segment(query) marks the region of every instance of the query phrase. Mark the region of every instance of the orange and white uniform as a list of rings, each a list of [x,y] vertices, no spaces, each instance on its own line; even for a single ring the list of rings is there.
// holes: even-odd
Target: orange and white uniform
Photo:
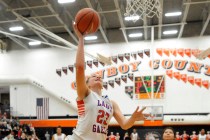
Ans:
[[[107,136],[107,130],[109,122],[113,115],[113,107],[111,102],[106,95],[105,97],[104,97],[97,94],[91,91],[91,92],[87,97],[82,100],[78,100],[77,102],[78,112],[78,120],[77,125],[75,130],[73,130],[73,135],[69,136],[67,136],[66,140],[106,140]]]
[[[194,134],[190,136],[191,140],[198,140],[198,136],[195,134]]]
[[[175,139],[177,140],[181,140],[183,138],[178,134],[176,134],[176,138]]]
[[[182,136],[182,140],[188,140],[189,136],[188,134],[183,134]]]

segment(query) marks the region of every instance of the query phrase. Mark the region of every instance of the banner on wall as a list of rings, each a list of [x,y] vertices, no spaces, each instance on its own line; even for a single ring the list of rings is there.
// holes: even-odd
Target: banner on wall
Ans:
[[[132,100],[133,98],[133,86],[125,86],[125,92]]]
[[[210,84],[208,79],[210,75],[210,66],[204,64],[200,62],[188,60],[190,57],[194,57],[200,52],[198,49],[174,48],[156,48],[156,53],[159,57],[152,60],[148,58],[151,54],[150,53],[150,49],[145,49],[134,52],[118,54],[114,56],[110,56],[113,62],[111,66],[107,66],[103,63],[97,60],[90,60],[86,61],[85,65],[88,69],[88,70],[100,67],[100,70],[94,72],[100,75],[104,79],[103,86],[104,90],[110,90],[116,87],[120,87],[125,88],[125,93],[129,95],[133,99],[150,99],[152,95],[151,94],[151,76],[147,75],[139,76],[139,70],[144,71],[144,69],[150,68],[153,61],[153,69],[156,70],[161,69],[165,70],[165,74],[169,79],[174,79],[181,82],[185,84],[190,84],[191,86],[195,86],[209,90]],[[165,90],[165,76],[161,75],[157,75],[159,76],[154,76],[154,99],[160,99],[164,98]],[[56,72],[59,77],[65,76],[71,74],[75,72],[75,64],[73,65],[69,65],[66,67],[61,67],[60,69],[56,69]],[[177,59],[175,58],[171,59],[170,56],[177,57],[183,57],[188,58],[187,60],[181,59]],[[195,74],[203,74],[207,77],[201,78],[196,76]],[[73,81],[71,85],[72,89],[76,89],[75,81]],[[145,67],[140,66],[143,62],[144,65],[147,64],[149,65]],[[162,58],[166,56],[170,58]],[[188,71],[184,74],[183,71]],[[131,89],[134,89],[132,94]],[[193,72],[193,75],[189,74]],[[133,74],[137,74],[136,76]]]

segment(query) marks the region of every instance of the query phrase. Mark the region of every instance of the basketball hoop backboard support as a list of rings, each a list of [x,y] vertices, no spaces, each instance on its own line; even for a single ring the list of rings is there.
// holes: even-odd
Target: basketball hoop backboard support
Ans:
[[[135,22],[139,19],[140,19],[144,20],[144,16],[148,17],[149,18],[153,18],[151,17],[157,16],[157,18],[159,18],[162,12],[162,8],[161,4],[159,0],[127,0],[126,13],[124,15],[127,17],[137,17],[137,16],[140,18],[136,18],[132,21]]]
[[[146,111],[145,109],[144,113],[149,114],[151,115],[145,119],[147,120],[154,121],[159,120],[163,120],[163,106],[144,106],[146,107]]]

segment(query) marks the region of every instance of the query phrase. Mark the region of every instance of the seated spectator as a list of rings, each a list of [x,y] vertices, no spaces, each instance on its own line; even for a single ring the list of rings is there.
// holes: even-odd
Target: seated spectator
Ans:
[[[61,126],[58,126],[56,129],[56,134],[55,134],[52,136],[52,140],[64,140],[66,136],[66,135],[62,133],[62,129]]]
[[[169,127],[166,127],[163,132],[162,137],[163,140],[174,140],[175,138],[175,134],[173,128]]]

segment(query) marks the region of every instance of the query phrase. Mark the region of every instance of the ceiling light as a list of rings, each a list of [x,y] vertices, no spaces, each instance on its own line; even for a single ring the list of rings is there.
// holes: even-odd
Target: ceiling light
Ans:
[[[176,30],[167,30],[169,31],[164,31],[163,34],[166,35],[177,34],[179,32]]]
[[[127,35],[131,38],[140,37],[142,37],[143,34],[141,33],[134,33]]]
[[[96,40],[97,38],[97,36],[87,36],[83,39],[88,40]]]
[[[141,17],[137,16],[128,16],[130,17],[125,17],[125,20],[129,21],[132,20],[137,20]]]
[[[23,30],[23,27],[21,26],[17,26],[13,27],[10,27],[9,30],[12,31],[19,31]]]
[[[71,3],[76,1],[74,0],[58,0],[58,3],[62,4],[67,3]]]
[[[32,41],[28,43],[30,46],[40,45],[42,43],[39,41]]]
[[[165,16],[168,17],[175,16],[179,16],[183,13],[181,12],[173,12],[169,13],[166,13]]]

